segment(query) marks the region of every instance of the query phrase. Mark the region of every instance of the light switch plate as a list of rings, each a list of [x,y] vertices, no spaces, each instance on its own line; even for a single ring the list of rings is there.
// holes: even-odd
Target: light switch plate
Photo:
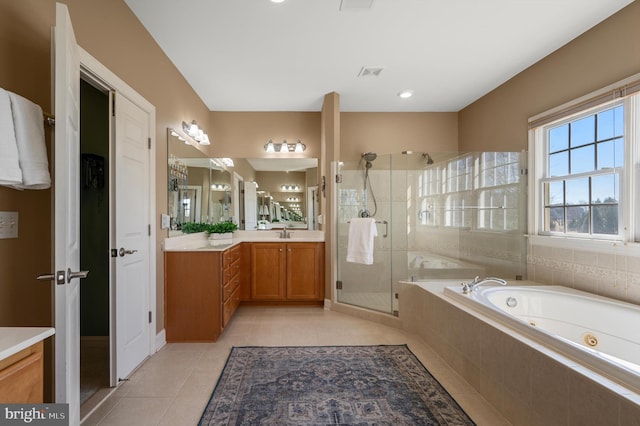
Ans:
[[[18,212],[0,212],[0,239],[18,238]]]
[[[170,216],[166,214],[161,214],[161,229],[169,229],[170,225]]]

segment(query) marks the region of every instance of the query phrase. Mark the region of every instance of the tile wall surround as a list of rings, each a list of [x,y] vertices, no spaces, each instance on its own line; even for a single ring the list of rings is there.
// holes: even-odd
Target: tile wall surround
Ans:
[[[580,248],[575,245],[563,247],[553,243],[546,244],[538,238],[533,242],[529,242],[527,261],[528,268],[528,279],[543,284],[561,285],[635,304],[640,304],[640,256],[639,249],[633,245],[615,245],[611,243],[602,248],[596,247],[586,247]]]
[[[635,424],[640,417],[640,395],[602,378],[571,361],[524,337],[516,336],[512,330],[472,312],[441,294],[444,285],[436,282],[429,284],[428,290],[414,283],[399,283],[400,299],[400,320],[405,331],[416,333],[509,421],[515,425],[600,425],[623,426]]]

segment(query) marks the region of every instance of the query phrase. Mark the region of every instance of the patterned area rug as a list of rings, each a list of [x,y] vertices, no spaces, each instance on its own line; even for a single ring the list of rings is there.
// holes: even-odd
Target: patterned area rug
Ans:
[[[274,347],[234,347],[198,425],[318,425],[475,425],[454,400],[405,345],[387,346]]]

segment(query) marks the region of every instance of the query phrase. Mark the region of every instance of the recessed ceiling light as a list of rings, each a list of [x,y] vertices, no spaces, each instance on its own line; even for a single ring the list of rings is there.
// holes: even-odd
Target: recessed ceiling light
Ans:
[[[286,0],[269,0],[273,3],[282,3]]]
[[[411,90],[403,90],[398,93],[398,95],[399,97],[404,99],[409,98],[413,95],[413,91]]]

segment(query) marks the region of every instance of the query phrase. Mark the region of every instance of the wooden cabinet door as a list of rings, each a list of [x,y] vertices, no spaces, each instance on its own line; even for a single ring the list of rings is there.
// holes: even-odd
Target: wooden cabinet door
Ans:
[[[192,251],[188,252],[165,252],[165,322],[166,338],[168,342],[185,341],[216,341],[222,330],[221,270],[222,262],[220,252],[208,251]]]
[[[285,290],[285,244],[277,243],[252,243],[251,248],[251,297],[252,301],[285,300],[286,295]]]
[[[323,286],[324,288],[324,258],[323,243],[317,243],[309,242],[307,243],[288,243],[286,249],[286,261],[287,273],[286,294],[287,300],[310,301],[322,300],[324,297]]]

